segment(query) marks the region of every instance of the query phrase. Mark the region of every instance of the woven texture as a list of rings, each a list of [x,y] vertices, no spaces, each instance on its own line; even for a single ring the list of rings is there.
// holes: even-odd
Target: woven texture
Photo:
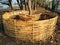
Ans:
[[[31,42],[40,41],[40,40],[45,41],[48,37],[52,36],[55,30],[54,31],[57,20],[58,16],[56,16],[53,18],[45,20],[41,20],[35,21],[36,20],[31,21],[27,21],[15,20],[11,18],[11,14],[13,13],[5,13],[3,16],[3,21],[5,32],[7,35],[12,37],[19,38],[21,40],[28,40],[26,41],[30,40]]]

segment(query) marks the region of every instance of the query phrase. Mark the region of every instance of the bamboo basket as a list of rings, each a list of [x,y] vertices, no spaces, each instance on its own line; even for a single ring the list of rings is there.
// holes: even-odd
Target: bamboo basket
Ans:
[[[55,27],[57,20],[58,16],[54,14],[55,15],[50,15],[54,17],[53,18],[45,20],[35,20],[31,21],[33,20],[29,21],[24,21],[11,19],[12,13],[11,12],[7,13],[7,11],[3,16],[3,23],[4,25],[5,33],[9,36],[17,38],[21,40],[34,42],[42,40],[43,41],[44,41],[49,37],[53,35]],[[16,12],[18,12],[17,10]]]

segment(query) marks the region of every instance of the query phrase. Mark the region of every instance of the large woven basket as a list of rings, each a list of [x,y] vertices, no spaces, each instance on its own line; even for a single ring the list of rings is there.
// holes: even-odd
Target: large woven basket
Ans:
[[[21,40],[25,40],[23,41],[28,40],[26,41],[30,40],[32,42],[36,41],[40,41],[40,40],[44,41],[49,37],[53,35],[55,27],[57,20],[58,16],[54,14],[55,15],[50,15],[54,17],[53,18],[45,20],[40,20],[34,21],[36,20],[30,21],[24,21],[11,19],[12,14],[11,16],[11,14],[13,13],[9,12],[7,14],[6,12],[3,16],[3,21],[5,32],[8,36],[14,37],[20,39]],[[16,13],[18,12],[17,10]]]

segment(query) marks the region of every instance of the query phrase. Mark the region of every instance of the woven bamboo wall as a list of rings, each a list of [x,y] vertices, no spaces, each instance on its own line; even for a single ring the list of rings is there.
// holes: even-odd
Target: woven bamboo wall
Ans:
[[[3,16],[3,22],[5,31],[8,36],[19,38],[21,40],[30,40],[32,42],[36,41],[40,41],[40,40],[44,41],[49,37],[53,35],[55,27],[57,20],[58,16],[56,16],[53,18],[45,20],[41,20],[35,21],[36,20],[30,21],[24,21],[11,19],[11,14],[13,13],[5,13]]]

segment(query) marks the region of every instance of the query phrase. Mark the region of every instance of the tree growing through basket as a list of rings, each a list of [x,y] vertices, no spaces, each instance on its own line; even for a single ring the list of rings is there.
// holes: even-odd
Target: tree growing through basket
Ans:
[[[33,14],[32,13],[32,9],[35,10],[36,10],[37,0],[16,0],[18,5],[21,11],[22,9],[23,11],[24,6],[22,5],[25,5],[25,10],[27,7],[29,11],[29,15]],[[13,11],[12,3],[12,0],[7,0],[9,1],[9,5]]]

